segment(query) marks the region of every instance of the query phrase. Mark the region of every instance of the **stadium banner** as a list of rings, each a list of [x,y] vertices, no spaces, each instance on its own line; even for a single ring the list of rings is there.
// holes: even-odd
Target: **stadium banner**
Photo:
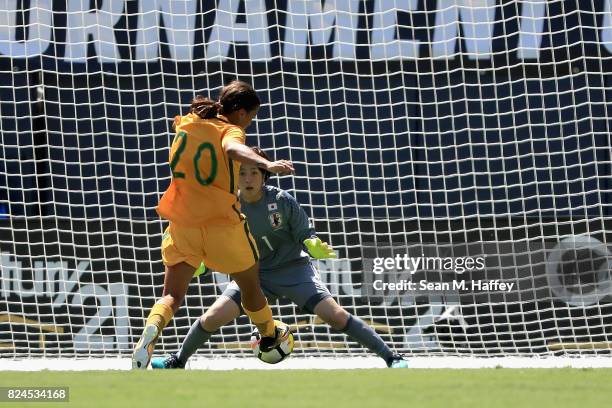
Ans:
[[[612,284],[610,258],[612,252],[596,238],[580,235],[551,245],[498,243],[493,242],[448,246],[363,244],[362,259],[351,262],[348,258],[315,262],[322,279],[332,293],[350,312],[359,315],[368,309],[370,322],[398,348],[412,352],[437,351],[474,354],[519,353],[546,353],[549,344],[557,338],[570,336],[575,342],[604,340],[612,320]],[[15,238],[12,244],[0,239],[0,345],[0,354],[64,355],[128,354],[143,326],[145,314],[160,295],[163,277],[158,245],[161,238],[161,223],[150,224],[122,221],[88,222],[35,221],[21,222],[2,220],[5,231],[9,225]],[[229,280],[225,275],[214,273],[191,283],[186,303],[166,330],[160,344],[167,350],[174,350],[185,335],[190,325],[222,292]],[[248,353],[241,345],[250,334],[251,327],[243,316],[239,325],[223,335],[223,343],[213,340],[204,353]],[[309,344],[332,344],[337,334],[302,323],[296,334],[302,346],[296,353],[322,353]],[[437,257],[443,262],[454,259],[453,274],[459,266],[472,268],[460,274],[462,282],[482,281],[481,286],[439,286],[454,279],[443,278],[443,263],[429,262]],[[274,308],[276,314],[286,322],[298,325],[308,316],[282,299]],[[529,339],[521,329],[499,335],[498,328],[505,325],[513,327],[532,327]],[[409,289],[405,282],[417,283],[424,279],[436,287]],[[579,319],[589,324],[578,325]]]
[[[280,187],[295,192],[297,200],[311,207],[313,217],[455,217],[523,211],[551,216],[594,217],[612,214],[611,205],[598,206],[602,196],[596,190],[611,191],[612,177],[606,90],[611,88],[612,22],[610,1],[513,2],[482,0],[476,4],[451,1],[210,1],[104,1],[96,3],[37,1],[27,3],[9,0],[0,25],[0,77],[12,87],[0,87],[1,123],[5,179],[0,179],[0,215],[27,216],[155,218],[154,208],[171,175],[166,165],[173,116],[184,113],[196,92],[213,96],[227,80],[238,77],[251,81],[264,101],[257,118],[257,144],[282,158],[296,159],[299,174],[331,180],[342,177],[346,167],[324,166],[329,163],[351,163],[350,173],[409,179],[396,194],[388,194],[385,183],[369,183],[362,179],[325,184],[326,194],[309,192],[308,180],[280,180]],[[532,189],[547,191],[559,175],[544,171],[522,171],[506,178],[505,169],[520,167],[538,169],[548,164],[528,151],[551,154],[551,162],[577,160],[576,145],[588,166],[567,169],[568,194],[583,197],[562,203],[533,198]],[[435,206],[435,196],[419,192],[452,190],[447,207]],[[521,179],[529,194],[503,186]],[[372,196],[341,194],[347,188],[372,192]],[[437,164],[441,161],[458,161],[458,167],[450,170]],[[471,170],[484,177],[458,177]],[[344,205],[325,209],[326,200]],[[384,166],[391,159],[399,161],[399,166]]]
[[[458,1],[454,0],[425,1],[365,0],[290,1],[266,0],[230,1],[168,0],[146,1],[109,0],[92,3],[75,1],[65,2],[38,0],[28,3],[37,12],[26,12],[24,2],[9,0],[0,31],[0,56],[13,59],[32,59],[32,63],[57,61],[60,65],[53,68],[72,72],[85,69],[84,64],[119,64],[132,71],[135,63],[157,62],[160,58],[173,63],[201,61],[203,65],[235,58],[257,64],[274,61],[353,60],[381,61],[455,59],[459,52],[474,62],[507,57],[510,64],[536,60],[543,63],[583,56],[605,57],[612,54],[612,22],[610,1],[534,1],[516,2],[501,0]],[[562,58],[550,51],[558,47],[570,52]]]

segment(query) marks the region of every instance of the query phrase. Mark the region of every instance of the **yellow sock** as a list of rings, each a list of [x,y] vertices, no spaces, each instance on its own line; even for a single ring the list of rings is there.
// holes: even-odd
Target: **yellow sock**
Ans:
[[[160,333],[162,331],[172,318],[174,313],[171,307],[165,304],[161,303],[156,303],[151,310],[147,318],[145,326],[153,324],[157,327]]]
[[[261,309],[257,311],[250,311],[242,305],[245,312],[253,323],[256,325],[262,336],[267,337],[271,337],[275,335],[275,326],[271,310],[267,302],[266,305]]]

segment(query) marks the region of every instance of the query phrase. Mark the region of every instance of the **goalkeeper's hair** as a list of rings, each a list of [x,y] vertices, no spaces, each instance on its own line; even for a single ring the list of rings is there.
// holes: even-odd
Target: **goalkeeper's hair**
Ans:
[[[202,95],[198,95],[192,100],[190,112],[197,115],[203,119],[208,119],[215,118],[217,114],[229,114],[240,109],[244,109],[248,112],[259,107],[261,103],[255,91],[250,84],[235,79],[223,88],[219,96],[219,100],[215,101]]]
[[[263,158],[269,161],[272,161],[266,153],[260,148],[256,146],[251,146],[250,149],[258,155]],[[268,171],[262,168],[258,168],[259,170],[262,174],[264,183],[266,183],[272,174]]]

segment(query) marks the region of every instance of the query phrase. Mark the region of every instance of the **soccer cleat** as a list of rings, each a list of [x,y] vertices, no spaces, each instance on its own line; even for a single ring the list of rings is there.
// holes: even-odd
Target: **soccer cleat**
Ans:
[[[275,337],[264,337],[262,336],[259,342],[259,348],[261,352],[265,353],[270,351],[283,342],[289,335],[290,331],[289,326],[285,325],[279,326],[275,326]]]
[[[156,357],[151,360],[151,365],[153,369],[184,369],[185,365],[179,360],[176,354],[171,354],[165,358],[161,357]]]
[[[394,354],[388,361],[387,359],[387,366],[390,368],[408,368],[408,364],[407,362],[402,355],[398,354]]]
[[[132,369],[146,369],[149,363],[159,332],[157,326],[153,325],[149,325],[144,328],[143,333],[134,350],[132,357]]]

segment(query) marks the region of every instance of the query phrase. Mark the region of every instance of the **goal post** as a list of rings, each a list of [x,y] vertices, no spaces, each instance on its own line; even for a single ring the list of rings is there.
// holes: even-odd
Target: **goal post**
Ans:
[[[338,259],[315,262],[322,279],[342,306],[371,325],[392,348],[411,357],[609,356],[612,339],[612,117],[612,2],[606,1],[397,0],[275,1],[254,0],[184,1],[18,1],[0,1],[0,359],[128,357],[141,332],[146,315],[161,292],[163,281],[160,247],[164,224],[154,210],[171,177],[168,159],[174,115],[184,114],[196,93],[215,98],[222,86],[236,77],[251,82],[264,102],[246,137],[249,144],[260,146],[275,158],[293,160],[297,173],[270,181],[291,193],[310,216],[320,236],[338,251]],[[285,299],[273,304],[274,315],[295,328],[295,357],[369,357],[368,351]],[[185,303],[162,334],[157,353],[175,352],[195,319],[221,294],[229,278],[215,272],[192,282]],[[245,316],[221,329],[198,351],[197,357],[251,355],[246,343],[252,329]]]

